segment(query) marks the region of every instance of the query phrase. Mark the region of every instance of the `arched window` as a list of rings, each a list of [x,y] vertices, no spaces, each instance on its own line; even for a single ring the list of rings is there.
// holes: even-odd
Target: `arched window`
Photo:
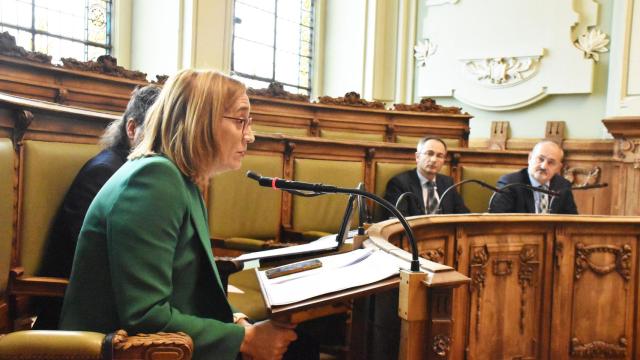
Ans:
[[[58,62],[61,57],[71,57],[81,61],[94,60],[97,56],[111,53],[111,18],[112,0],[0,0],[0,32],[8,32],[16,38],[17,45],[31,51],[41,52],[51,55],[54,62]]]
[[[311,91],[311,79],[313,36],[314,0],[235,0],[234,9],[233,45],[231,67],[232,75],[243,79],[252,88],[265,88],[270,83],[276,81],[282,83],[286,91],[309,95]]]

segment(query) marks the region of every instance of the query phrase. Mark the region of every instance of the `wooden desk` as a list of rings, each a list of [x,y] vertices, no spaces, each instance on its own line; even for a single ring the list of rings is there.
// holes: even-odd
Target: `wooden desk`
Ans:
[[[433,259],[450,266],[471,278],[471,284],[454,290],[453,309],[454,326],[451,359],[582,359],[587,358],[640,359],[640,349],[637,338],[640,331],[638,292],[638,247],[640,240],[640,217],[536,215],[507,215],[445,215],[413,218],[410,222],[417,238],[421,256]],[[386,240],[407,249],[400,224],[393,220],[372,225],[368,234],[374,239]]]

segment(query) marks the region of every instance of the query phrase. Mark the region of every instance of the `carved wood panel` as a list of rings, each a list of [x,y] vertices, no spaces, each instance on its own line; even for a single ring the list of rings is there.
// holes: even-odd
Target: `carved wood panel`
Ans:
[[[538,358],[541,354],[542,309],[544,268],[545,248],[545,236],[540,234],[519,234],[514,236],[499,236],[470,238],[468,275],[472,281],[469,287],[469,318],[467,354],[468,359],[489,359]]]
[[[597,229],[593,226],[587,226],[579,231],[569,232],[559,229],[557,240],[563,250],[558,256],[558,274],[554,288],[554,300],[552,333],[558,334],[554,338],[555,343],[552,347],[552,357],[568,353],[572,359],[634,359],[633,350],[634,326],[637,309],[637,290],[636,259],[638,235],[637,230],[624,233],[605,229]]]

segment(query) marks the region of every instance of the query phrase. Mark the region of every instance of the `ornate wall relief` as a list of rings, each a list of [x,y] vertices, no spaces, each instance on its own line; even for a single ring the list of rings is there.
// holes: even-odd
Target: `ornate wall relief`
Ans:
[[[460,0],[426,0],[426,3],[425,1],[426,6],[434,6],[450,4],[455,4]]]
[[[428,39],[424,39],[419,41],[417,45],[414,46],[414,58],[415,56],[417,66],[423,67],[426,66],[426,62],[428,57],[434,55],[437,50],[437,45],[432,42]]]
[[[592,0],[576,0],[579,4],[554,0],[525,0],[521,1],[495,0],[489,4],[481,1],[460,1],[454,6],[429,6],[436,3],[421,3],[417,37],[438,44],[437,56],[428,57],[428,66],[417,65],[415,75],[415,93],[417,97],[453,97],[466,104],[485,110],[500,111],[521,108],[536,102],[550,94],[570,94],[591,93],[593,88],[594,62],[600,52],[604,52],[602,34],[595,30],[587,32],[577,45],[573,43],[583,32],[594,27],[598,18],[598,3]],[[581,46],[589,54],[587,58],[575,46]]]
[[[606,34],[602,33],[599,29],[595,28],[591,28],[590,30],[580,35],[576,41],[574,41],[574,46],[583,52],[586,59],[592,59],[596,62],[600,61],[599,60],[599,53],[603,53],[608,51],[607,44],[608,46],[609,40]]]

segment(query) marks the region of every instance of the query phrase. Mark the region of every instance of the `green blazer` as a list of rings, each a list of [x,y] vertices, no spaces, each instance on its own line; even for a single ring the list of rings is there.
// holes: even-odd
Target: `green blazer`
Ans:
[[[227,300],[213,259],[206,219],[206,210],[199,190],[188,178],[184,177],[170,160],[161,156],[152,156],[127,162],[116,172],[99,192],[89,208],[79,236],[70,282],[65,295],[60,328],[68,330],[87,330],[108,333],[122,328],[131,333],[175,332],[182,331],[191,336],[195,344],[194,359],[235,359],[244,336],[244,328],[233,323],[232,310]]]

